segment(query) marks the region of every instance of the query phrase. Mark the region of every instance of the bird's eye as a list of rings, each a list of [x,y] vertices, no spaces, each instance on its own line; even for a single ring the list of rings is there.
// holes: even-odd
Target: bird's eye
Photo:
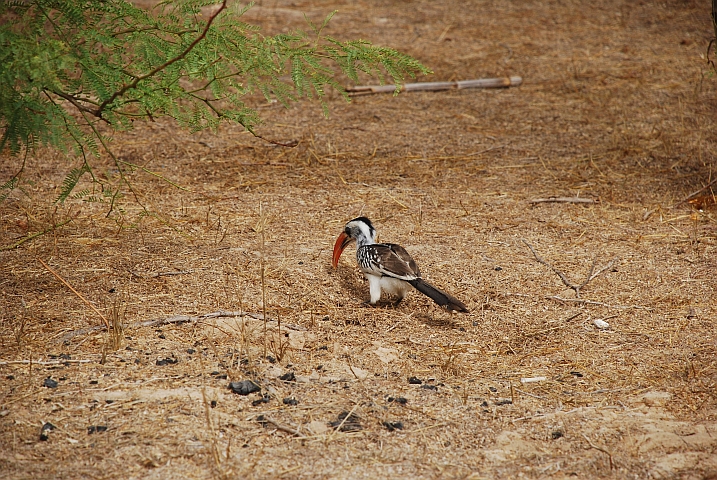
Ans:
[[[350,228],[346,227],[344,231],[345,234],[349,236],[351,235],[351,231]]]

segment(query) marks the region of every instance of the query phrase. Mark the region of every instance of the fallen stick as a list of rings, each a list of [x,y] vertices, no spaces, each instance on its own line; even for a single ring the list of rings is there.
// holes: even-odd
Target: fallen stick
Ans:
[[[479,88],[505,88],[513,86],[518,86],[522,84],[522,77],[516,76],[511,77],[480,79],[457,81],[408,83],[399,86],[398,91],[404,92],[413,91],[439,91],[456,89]],[[365,95],[379,93],[391,93],[397,91],[396,85],[368,85],[364,86],[359,86],[347,87],[346,90],[350,96]]]
[[[248,317],[257,320],[263,320],[264,316],[260,313],[227,311],[218,311],[196,316],[182,315],[175,315],[167,317],[135,322],[125,327],[131,329],[135,328],[152,327],[173,324],[190,323],[194,323],[213,318],[231,318]],[[95,326],[72,331],[67,333],[58,339],[56,343],[64,343],[75,337],[92,333],[98,331],[105,330],[106,326]],[[283,324],[283,326],[291,330],[300,331],[304,331],[307,329],[301,325],[289,324]],[[276,324],[277,320],[267,319],[267,322]]]
[[[717,183],[717,179],[715,179],[700,189],[688,195],[678,202],[674,204],[670,207],[668,208],[672,209],[686,202],[696,195],[706,190]]]
[[[543,203],[579,203],[592,204],[599,203],[599,200],[594,199],[590,198],[574,197],[550,197],[546,198],[539,198],[528,201],[532,204]]]
[[[110,326],[108,321],[102,313],[91,303],[87,300],[76,290],[63,278],[51,268],[41,259],[38,256],[37,259],[46,269],[66,286],[78,297],[87,305],[98,314],[103,321],[106,327],[109,331]]]

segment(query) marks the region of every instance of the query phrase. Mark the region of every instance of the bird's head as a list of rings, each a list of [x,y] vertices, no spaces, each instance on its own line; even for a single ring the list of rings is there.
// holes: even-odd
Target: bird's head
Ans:
[[[376,237],[376,232],[370,220],[365,217],[358,217],[348,222],[345,226],[343,231],[336,240],[333,252],[332,265],[335,269],[343,251],[351,242],[356,241],[359,246],[375,243]]]

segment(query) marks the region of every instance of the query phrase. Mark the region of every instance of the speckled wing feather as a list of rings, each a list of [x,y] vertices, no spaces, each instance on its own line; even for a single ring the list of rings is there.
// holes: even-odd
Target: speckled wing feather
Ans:
[[[361,248],[358,256],[360,258],[362,257],[370,261],[365,263],[361,260],[362,267],[368,269],[376,274],[378,274],[408,281],[420,278],[420,272],[415,262],[408,252],[401,246],[394,244],[372,244]]]

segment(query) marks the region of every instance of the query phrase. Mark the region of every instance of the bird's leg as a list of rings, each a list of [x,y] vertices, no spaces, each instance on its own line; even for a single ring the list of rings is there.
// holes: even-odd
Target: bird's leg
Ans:
[[[381,294],[381,288],[380,281],[381,277],[373,275],[366,275],[369,282],[370,294],[370,302],[373,306],[380,300]]]

